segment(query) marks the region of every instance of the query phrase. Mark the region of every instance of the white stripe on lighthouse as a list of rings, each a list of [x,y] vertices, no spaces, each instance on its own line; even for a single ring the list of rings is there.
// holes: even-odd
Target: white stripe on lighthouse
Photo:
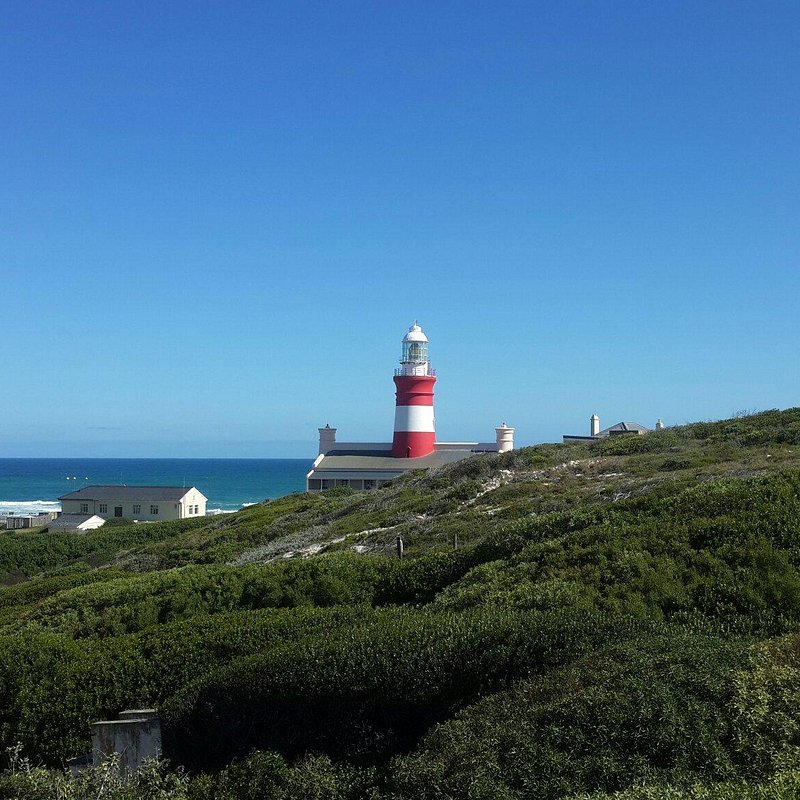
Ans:
[[[394,430],[404,432],[432,432],[435,430],[434,423],[434,410],[432,405],[414,405],[412,406],[396,406]]]

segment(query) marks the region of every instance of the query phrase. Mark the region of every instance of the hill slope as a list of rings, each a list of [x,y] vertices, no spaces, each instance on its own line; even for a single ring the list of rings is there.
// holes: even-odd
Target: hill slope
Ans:
[[[316,496],[293,495],[220,518],[102,529],[82,535],[11,532],[0,543],[0,740],[53,767],[86,748],[89,722],[127,707],[157,705],[163,712],[166,754],[193,777],[152,776],[171,797],[563,798],[619,791],[628,797],[796,796],[800,677],[800,408],[581,445],[548,445],[470,459],[429,474],[413,473],[373,493],[332,490]],[[54,788],[53,774],[18,770],[0,777],[0,796],[34,797],[34,782]],[[395,558],[396,536],[405,540],[407,558]]]

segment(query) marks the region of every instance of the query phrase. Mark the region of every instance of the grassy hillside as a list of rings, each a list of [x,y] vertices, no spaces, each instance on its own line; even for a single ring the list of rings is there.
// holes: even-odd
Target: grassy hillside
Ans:
[[[336,489],[315,496],[293,495],[222,517],[148,525],[121,525],[80,535],[19,532],[0,535],[0,745],[11,753],[0,781],[0,797],[67,797],[57,770],[66,758],[88,749],[88,723],[128,707],[154,705],[161,709],[169,770],[151,773],[113,795],[209,798],[603,798],[796,798],[800,777],[800,408],[579,445],[546,445],[497,455],[481,455],[432,473],[412,473],[373,493]],[[74,797],[95,796],[91,774],[69,788]],[[394,555],[398,534],[407,545],[404,561]]]

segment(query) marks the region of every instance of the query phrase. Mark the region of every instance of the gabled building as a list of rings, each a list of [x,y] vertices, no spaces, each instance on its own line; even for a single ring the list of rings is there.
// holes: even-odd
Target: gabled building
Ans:
[[[439,467],[471,456],[477,453],[510,451],[514,446],[514,429],[503,423],[495,429],[495,442],[439,442],[435,441],[434,386],[437,379],[428,359],[428,339],[421,327],[415,323],[402,339],[401,367],[395,370],[396,402],[393,440],[389,442],[336,442],[336,429],[327,425],[319,430],[319,454],[307,476],[307,491],[313,492],[338,486],[349,486],[356,489],[373,489],[411,470]]]
[[[159,521],[201,516],[205,516],[207,499],[197,488],[153,486],[103,485],[84,487],[59,498],[62,505],[62,513],[91,515],[96,514],[105,518],[114,517],[148,521]]]

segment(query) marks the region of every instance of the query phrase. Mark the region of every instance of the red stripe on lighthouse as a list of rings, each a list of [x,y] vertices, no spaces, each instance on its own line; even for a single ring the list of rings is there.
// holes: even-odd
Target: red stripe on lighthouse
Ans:
[[[433,406],[433,387],[437,377],[431,376],[398,375],[393,378],[397,388],[396,397],[396,406],[423,405]]]
[[[396,458],[418,458],[434,452],[435,448],[435,432],[424,433],[420,432],[403,432],[395,431],[393,441],[392,455]]]

